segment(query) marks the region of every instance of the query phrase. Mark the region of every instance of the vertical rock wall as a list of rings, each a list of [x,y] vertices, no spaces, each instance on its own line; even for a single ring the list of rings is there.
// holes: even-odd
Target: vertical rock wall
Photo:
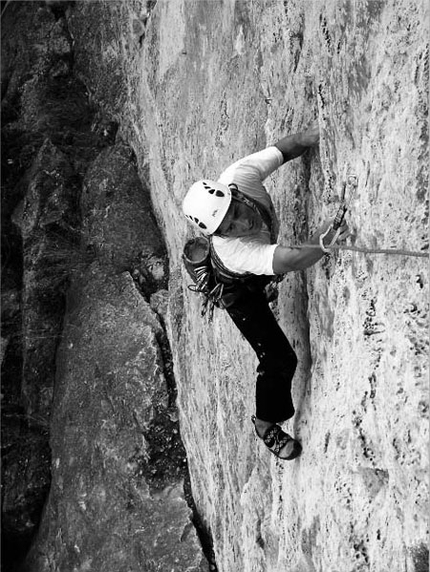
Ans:
[[[38,535],[26,563],[26,571],[48,570],[53,562],[57,570],[83,569],[100,570],[163,570],[167,568],[197,572],[207,570],[207,564],[191,521],[192,514],[184,496],[186,458],[179,437],[173,386],[169,366],[168,344],[162,321],[166,279],[165,253],[158,230],[151,217],[148,197],[138,178],[133,153],[124,143],[119,142],[98,155],[89,168],[84,179],[81,200],[85,246],[95,251],[95,261],[77,272],[68,291],[65,321],[57,357],[56,380],[51,422],[52,484]]]
[[[295,417],[286,427],[303,441],[303,456],[291,463],[276,462],[255,437],[249,419],[254,409],[255,357],[222,312],[218,312],[211,326],[199,317],[199,301],[185,289],[188,282],[179,257],[190,231],[181,215],[181,202],[188,186],[201,176],[214,177],[230,162],[318,119],[321,130],[320,149],[281,168],[267,182],[281,219],[282,243],[299,243],[337,208],[341,181],[347,172],[357,174],[359,185],[348,215],[356,246],[407,249],[423,253],[427,249],[428,185],[427,86],[428,81],[427,10],[424,2],[279,1],[263,2],[180,0],[149,2],[135,0],[128,2],[75,2],[67,19],[74,48],[75,69],[93,99],[120,127],[119,136],[134,148],[141,179],[148,181],[155,212],[167,245],[170,267],[167,323],[177,383],[181,433],[186,445],[195,504],[212,536],[219,571],[382,571],[415,572],[427,570],[428,431],[427,354],[428,291],[427,260],[418,257],[339,251],[307,272],[285,277],[275,312],[301,360],[294,381]],[[124,357],[120,351],[111,368],[118,368]],[[115,454],[112,463],[121,465],[121,455]],[[117,253],[112,242],[109,254]]]
[[[197,505],[212,534],[219,570],[325,570],[424,570],[428,561],[426,520],[428,404],[426,389],[427,303],[428,284],[425,258],[339,252],[304,274],[288,276],[282,284],[276,314],[299,355],[300,365],[293,386],[298,413],[288,427],[303,441],[304,453],[296,463],[276,463],[255,439],[249,419],[254,407],[254,356],[221,311],[210,326],[199,317],[199,302],[186,291],[187,281],[179,257],[189,231],[180,215],[180,204],[188,186],[200,176],[215,177],[228,163],[318,119],[321,130],[321,149],[280,169],[267,183],[281,217],[283,243],[299,243],[327,216],[335,212],[344,175],[355,173],[360,181],[349,215],[355,246],[408,249],[423,253],[427,248],[427,102],[428,56],[424,26],[426,11],[424,3],[392,2],[208,2],[178,1],[156,3],[149,15],[141,2],[125,6],[102,4],[115,15],[116,37],[97,49],[107,70],[117,54],[127,88],[128,135],[144,170],[149,169],[151,194],[168,246],[171,267],[169,326],[178,383],[181,427],[189,457],[193,489]],[[76,15],[76,36],[82,28]]]
[[[253,436],[249,418],[253,411],[255,359],[222,313],[211,327],[199,319],[197,302],[184,292],[185,281],[172,291],[171,322],[180,390],[181,424],[190,458],[196,500],[212,531],[219,570],[409,570],[424,570],[428,563],[426,510],[427,502],[428,435],[427,356],[428,292],[427,261],[419,258],[341,252],[301,276],[290,276],[283,282],[276,311],[302,362],[293,384],[298,413],[288,426],[301,440],[305,450],[299,461],[283,465],[270,458]],[[282,239],[285,244],[301,241],[322,219],[335,211],[342,178],[352,171],[360,181],[349,216],[356,246],[412,249],[421,252],[427,248],[427,105],[428,51],[425,39],[425,9],[422,3],[280,2],[248,6],[240,2],[194,4],[186,2],[168,6],[161,2],[150,27],[160,51],[156,60],[148,49],[144,62],[155,71],[143,79],[145,99],[152,101],[159,134],[147,114],[143,123],[150,148],[153,200],[164,207],[169,200],[172,212],[164,216],[173,265],[185,238],[178,207],[189,183],[202,176],[212,177],[234,159],[303,126],[317,116],[321,129],[321,151],[280,169],[268,183],[281,217]],[[163,28],[175,29],[165,44]],[[184,316],[179,327],[175,318],[184,308]]]
[[[185,452],[180,439],[171,353],[165,329],[168,270],[166,250],[152,212],[150,195],[138,174],[134,152],[118,133],[118,124],[93,100],[75,73],[73,43],[66,20],[68,3],[25,2],[2,5],[2,47],[7,59],[2,71],[2,143],[3,182],[2,197],[2,344],[2,438],[2,568],[10,572],[59,570],[170,570],[204,572],[210,568],[195,529]],[[110,93],[113,102],[118,93]]]
[[[85,97],[83,85],[70,74],[71,56],[70,43],[61,21],[39,5],[27,3],[2,3],[2,336],[2,426],[2,564],[6,569],[17,563],[25,553],[37,527],[50,484],[49,424],[55,380],[55,357],[62,329],[67,283],[76,265],[85,263],[85,253],[80,252],[77,230],[79,225],[78,191],[81,166],[91,157],[99,137],[87,130],[93,113]]]

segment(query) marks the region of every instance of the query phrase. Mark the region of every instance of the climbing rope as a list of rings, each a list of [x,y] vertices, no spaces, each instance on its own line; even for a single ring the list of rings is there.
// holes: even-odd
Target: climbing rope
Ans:
[[[326,248],[326,252],[330,253],[330,252],[338,250],[350,251],[359,252],[367,254],[375,254],[398,255],[412,257],[429,258],[429,253],[425,252],[415,251],[403,249],[393,249],[371,248],[364,247],[352,245],[333,245]],[[299,245],[291,247],[293,248],[303,249],[304,248],[310,248],[321,249],[320,245]]]
[[[369,254],[375,254],[398,255],[413,257],[429,258],[429,252],[424,252],[414,251],[403,249],[394,249],[370,248],[352,245],[350,246],[335,244],[340,234],[340,227],[343,221],[344,217],[352,202],[356,190],[358,186],[358,178],[354,175],[350,175],[342,185],[341,196],[341,203],[332,225],[328,228],[326,232],[319,237],[319,245],[304,245],[298,248],[312,247],[322,249],[326,254],[336,250],[342,250],[358,252]],[[329,245],[324,244],[324,239],[332,229],[336,232]]]
[[[334,247],[335,249],[340,250],[347,250],[365,253],[368,254],[376,254],[397,255],[401,255],[409,257],[414,257],[429,258],[429,252],[424,252],[414,251],[403,249],[391,249],[373,248],[369,248],[357,246],[347,246],[339,245]]]

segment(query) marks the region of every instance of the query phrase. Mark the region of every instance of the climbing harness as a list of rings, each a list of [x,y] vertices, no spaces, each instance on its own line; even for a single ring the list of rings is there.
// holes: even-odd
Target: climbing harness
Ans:
[[[243,289],[256,290],[263,290],[269,303],[277,297],[277,283],[282,279],[283,275],[273,277],[263,276],[257,276],[250,273],[241,274],[235,273],[226,268],[215,252],[211,239],[205,236],[201,236],[189,240],[185,245],[182,257],[186,270],[194,282],[188,285],[188,290],[203,295],[201,316],[208,314],[209,322],[212,320],[215,307],[222,309],[228,308],[242,295]]]
[[[343,182],[341,194],[341,203],[332,224],[330,226],[324,233],[320,235],[319,240],[320,247],[325,253],[329,253],[331,248],[334,246],[340,234],[340,229],[346,213],[353,199],[358,182],[356,175],[351,175]],[[332,230],[336,232],[330,243],[326,245],[324,243],[324,239]]]

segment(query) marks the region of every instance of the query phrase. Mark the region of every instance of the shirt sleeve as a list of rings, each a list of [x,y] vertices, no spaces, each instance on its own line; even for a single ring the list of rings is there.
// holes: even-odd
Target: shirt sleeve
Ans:
[[[261,182],[265,179],[283,164],[283,156],[280,150],[273,145],[262,150],[247,156],[234,163],[221,174],[220,181],[227,179],[234,173],[235,177],[243,171],[250,175],[257,177]]]
[[[278,245],[276,244],[265,244],[258,240],[248,240],[244,239],[219,237],[214,236],[212,240],[217,254],[227,269],[240,274],[251,273],[257,275],[274,275],[273,266],[274,253]]]

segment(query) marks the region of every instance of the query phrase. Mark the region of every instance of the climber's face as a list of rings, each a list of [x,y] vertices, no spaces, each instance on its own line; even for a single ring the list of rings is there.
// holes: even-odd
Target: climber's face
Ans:
[[[217,235],[221,235],[227,237],[238,237],[251,236],[259,233],[262,227],[262,220],[258,213],[256,212],[250,207],[239,201],[232,199],[228,210],[222,222],[216,232]]]

